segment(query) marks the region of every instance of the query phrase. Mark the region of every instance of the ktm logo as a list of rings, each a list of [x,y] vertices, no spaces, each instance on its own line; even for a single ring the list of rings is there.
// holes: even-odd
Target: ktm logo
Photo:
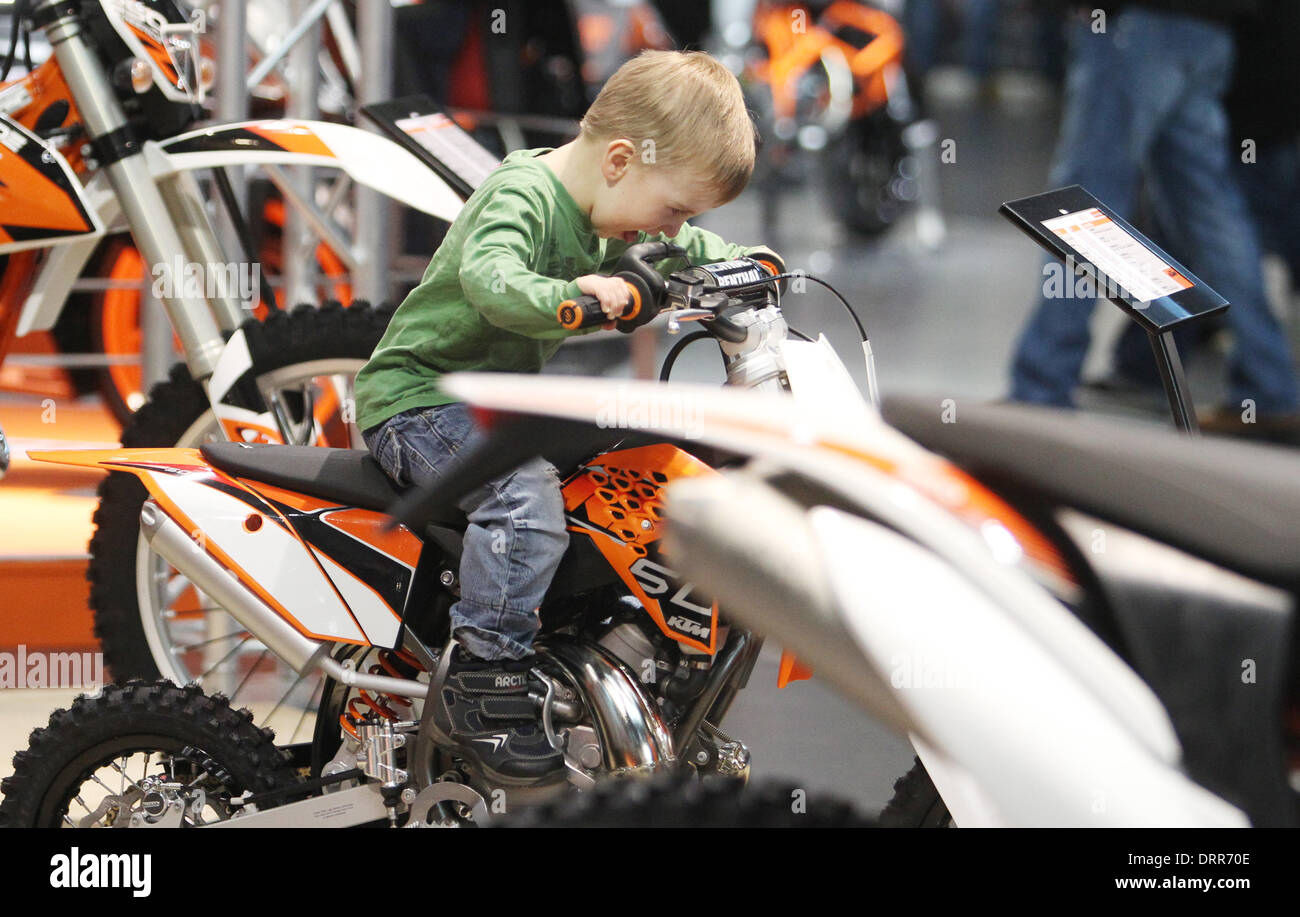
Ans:
[[[668,619],[665,624],[670,628],[681,631],[703,638],[708,638],[710,631],[709,627],[690,620],[680,615],[676,615]]]
[[[668,605],[692,613],[690,617],[677,613],[665,621],[666,626],[673,630],[706,640],[710,637],[713,608],[711,604],[703,605],[691,602],[687,598],[694,586],[686,582],[677,588],[676,575],[673,571],[646,558],[641,558],[628,569],[649,598],[663,600],[658,598],[664,596]],[[706,623],[701,623],[693,618],[702,615]],[[661,605],[665,614],[670,609]]]

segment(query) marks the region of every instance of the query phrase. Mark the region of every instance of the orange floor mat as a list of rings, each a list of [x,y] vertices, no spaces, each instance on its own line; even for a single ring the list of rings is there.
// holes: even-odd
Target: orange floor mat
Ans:
[[[25,456],[28,449],[103,448],[117,444],[121,428],[97,399],[62,399],[7,395],[0,397],[0,423],[9,441],[12,457],[9,471],[0,486],[0,651],[18,647],[83,651],[98,649],[93,634],[85,569],[100,472],[33,462]]]

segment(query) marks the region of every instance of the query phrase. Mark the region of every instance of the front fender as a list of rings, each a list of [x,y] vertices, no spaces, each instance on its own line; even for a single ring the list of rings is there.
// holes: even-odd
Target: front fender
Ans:
[[[350,126],[312,120],[258,120],[215,125],[173,137],[158,145],[167,155],[172,172],[223,166],[261,164],[312,165],[340,168],[354,180],[408,206],[449,222],[456,218],[464,203],[448,184],[417,158],[390,139]]]
[[[452,222],[464,204],[459,196],[429,168],[393,141],[349,126],[316,121],[263,120],[217,125],[179,135],[162,143],[146,143],[146,158],[155,180],[179,172],[225,166],[268,164],[313,165],[341,169],[357,182],[439,219]],[[98,232],[54,247],[41,267],[32,292],[24,304],[15,333],[19,337],[54,327],[76,280],[80,276],[103,235],[128,230],[117,198],[100,172],[83,189],[91,209],[103,226]]]

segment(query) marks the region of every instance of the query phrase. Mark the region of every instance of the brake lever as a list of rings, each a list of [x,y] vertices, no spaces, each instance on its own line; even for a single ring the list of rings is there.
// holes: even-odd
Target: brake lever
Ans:
[[[680,330],[680,323],[688,321],[702,321],[711,319],[716,315],[712,310],[702,309],[683,308],[670,311],[666,327],[667,334],[677,334]]]

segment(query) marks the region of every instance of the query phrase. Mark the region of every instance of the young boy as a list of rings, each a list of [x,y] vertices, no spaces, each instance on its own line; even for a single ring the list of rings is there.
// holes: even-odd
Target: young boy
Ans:
[[[754,250],[729,243],[684,221],[735,198],[751,178],[755,153],[754,129],[735,78],[718,62],[702,52],[645,52],[616,71],[589,109],[577,139],[557,149],[512,152],[470,197],[417,286],[397,310],[378,348],[356,379],[358,423],[367,444],[387,473],[400,485],[419,485],[435,478],[474,433],[466,407],[437,389],[440,373],[464,370],[538,372],[569,334],[556,320],[557,304],[585,293],[597,297],[610,320],[620,316],[628,298],[623,281],[604,276],[631,243],[666,237],[685,249],[693,265],[729,259]],[[558,471],[540,457],[472,493],[460,503],[469,520],[460,567],[460,598],[449,612],[455,644],[435,721],[494,781],[519,784],[559,777],[564,771],[562,756],[547,741],[527,694],[538,608],[568,543]],[[685,266],[681,258],[656,265],[664,274]]]

